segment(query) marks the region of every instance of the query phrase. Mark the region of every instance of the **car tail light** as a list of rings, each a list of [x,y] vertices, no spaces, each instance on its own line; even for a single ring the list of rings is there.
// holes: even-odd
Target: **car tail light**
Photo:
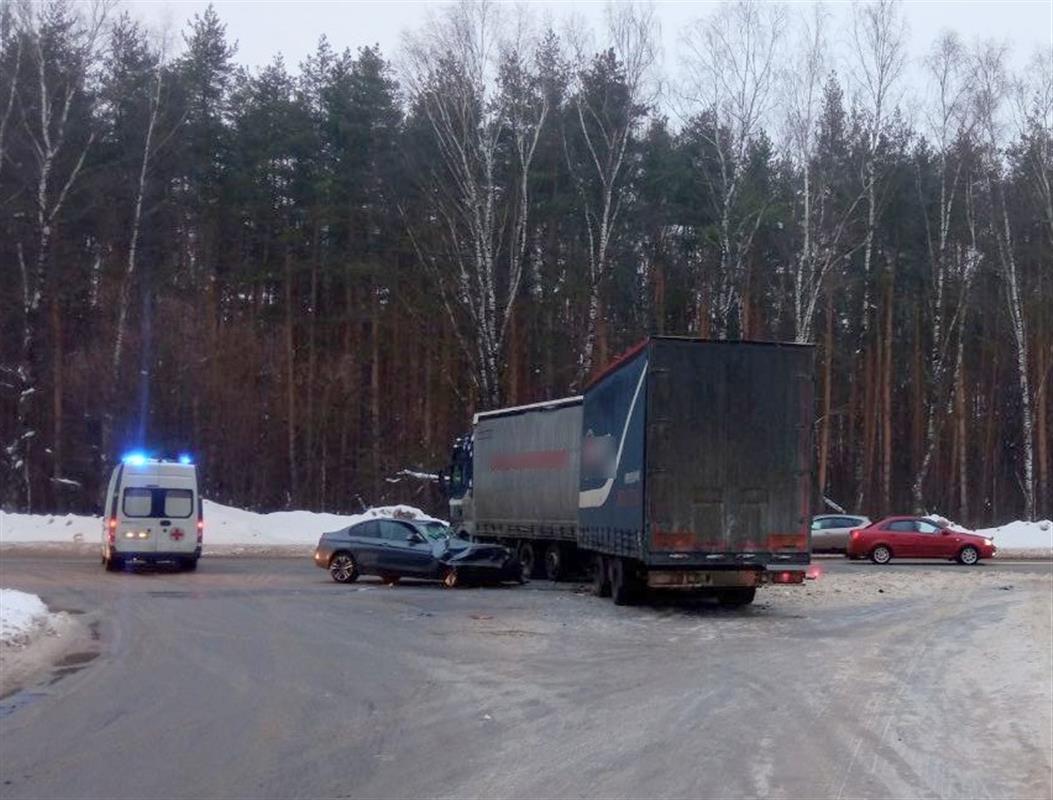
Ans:
[[[197,533],[197,542],[200,544],[203,540],[203,532],[204,524],[202,519],[198,519],[196,527]]]
[[[861,530],[857,529],[851,531],[850,535],[851,539],[855,540],[859,538],[862,532]]]
[[[111,517],[108,522],[107,529],[107,539],[110,544],[114,544],[116,539],[117,517]]]
[[[781,571],[773,574],[771,579],[772,583],[787,584],[794,584],[803,583],[805,579],[805,571]]]

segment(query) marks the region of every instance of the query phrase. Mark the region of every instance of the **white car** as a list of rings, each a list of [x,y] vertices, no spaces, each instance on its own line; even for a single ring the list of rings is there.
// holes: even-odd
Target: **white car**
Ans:
[[[148,458],[141,454],[135,453],[125,456],[112,473],[105,496],[102,541],[102,559],[107,571],[119,571],[128,563],[172,563],[189,570],[195,569],[202,550],[203,528],[202,502],[199,493],[196,468],[185,455],[174,461]]]
[[[812,552],[827,551],[846,552],[849,535],[852,530],[868,526],[871,522],[869,518],[862,516],[843,514],[818,515],[813,518],[811,528]]]

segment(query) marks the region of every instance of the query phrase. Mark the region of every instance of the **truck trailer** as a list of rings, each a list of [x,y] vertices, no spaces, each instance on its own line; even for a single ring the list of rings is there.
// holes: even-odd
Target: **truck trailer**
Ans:
[[[632,602],[648,588],[692,590],[710,593],[729,606],[752,602],[757,588],[766,583],[802,583],[810,557],[813,395],[813,347],[809,345],[653,336],[645,339],[592,380],[582,396],[475,414],[472,432],[455,443],[450,474],[450,521],[460,536],[501,542],[517,550],[526,571],[556,579],[584,568],[591,572],[596,592],[621,604]]]

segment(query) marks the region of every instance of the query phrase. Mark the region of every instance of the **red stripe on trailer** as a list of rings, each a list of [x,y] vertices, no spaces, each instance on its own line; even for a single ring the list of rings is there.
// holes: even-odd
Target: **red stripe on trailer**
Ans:
[[[527,470],[542,470],[566,468],[570,462],[570,453],[566,450],[547,450],[497,454],[491,457],[489,465],[491,470],[496,471]]]

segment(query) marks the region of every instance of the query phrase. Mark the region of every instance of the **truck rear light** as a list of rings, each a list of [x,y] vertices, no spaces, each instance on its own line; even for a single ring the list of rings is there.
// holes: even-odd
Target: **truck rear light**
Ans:
[[[202,519],[198,519],[196,527],[197,533],[197,542],[200,544],[203,540],[203,532],[204,524]]]
[[[771,582],[781,584],[796,584],[803,583],[805,579],[805,571],[779,571],[772,574]]]

